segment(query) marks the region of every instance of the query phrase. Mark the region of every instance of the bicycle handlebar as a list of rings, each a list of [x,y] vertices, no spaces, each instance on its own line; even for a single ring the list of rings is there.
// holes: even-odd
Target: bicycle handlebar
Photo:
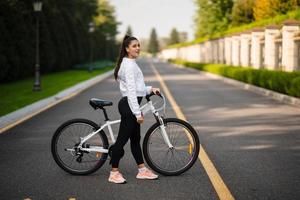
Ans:
[[[160,97],[163,101],[163,103],[162,107],[156,109],[157,111],[164,110],[165,109],[166,101],[165,97],[164,96],[161,92],[157,92],[155,93],[151,92],[150,94],[146,95],[146,97],[145,97],[149,103],[150,99],[150,97],[156,95]]]
[[[164,99],[161,93],[159,92],[154,93],[154,92],[149,93],[151,94],[146,95],[146,98],[148,102],[150,101],[150,97],[154,95],[156,95]]]

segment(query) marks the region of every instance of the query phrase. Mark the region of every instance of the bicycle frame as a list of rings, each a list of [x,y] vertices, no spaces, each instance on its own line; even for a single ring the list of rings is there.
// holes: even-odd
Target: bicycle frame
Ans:
[[[93,132],[82,138],[80,138],[80,144],[77,146],[83,151],[91,152],[108,153],[108,149],[102,148],[104,147],[94,146],[89,146],[89,148],[82,147],[82,145],[96,134],[97,134],[102,130],[107,127],[109,132],[110,137],[113,143],[115,143],[115,137],[111,127],[111,125],[117,124],[121,122],[121,120],[115,120],[113,121],[107,120],[99,129],[94,132]],[[160,124],[161,133],[164,141],[169,148],[173,148],[173,147],[167,134],[164,125],[163,118],[159,115],[158,110],[155,109],[151,100],[150,100],[140,108],[143,114],[145,115],[151,111],[156,119]],[[164,96],[162,96],[164,103],[163,108],[165,105],[165,100]],[[74,151],[74,149],[68,149],[66,150]]]

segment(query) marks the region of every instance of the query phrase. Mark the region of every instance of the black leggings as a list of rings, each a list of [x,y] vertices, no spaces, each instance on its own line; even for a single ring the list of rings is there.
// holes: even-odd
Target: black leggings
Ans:
[[[111,162],[113,168],[118,168],[119,162],[121,158],[122,158],[124,154],[124,150],[123,148],[129,139],[130,137],[131,150],[135,160],[138,165],[144,163],[140,143],[140,125],[141,124],[137,123],[137,120],[135,116],[132,112],[129,106],[128,102],[127,97],[123,97],[119,102],[118,106],[119,112],[121,115],[121,122],[120,124],[118,136],[116,141],[114,145],[110,148]],[[138,103],[140,104],[142,100],[143,97],[138,97]]]

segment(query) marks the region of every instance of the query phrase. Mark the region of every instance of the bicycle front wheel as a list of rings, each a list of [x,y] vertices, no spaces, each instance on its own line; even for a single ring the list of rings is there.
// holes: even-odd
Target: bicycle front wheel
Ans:
[[[169,148],[165,142],[162,136],[160,125],[159,123],[156,123],[150,127],[145,136],[143,143],[143,150],[145,159],[149,166],[155,171],[161,174],[170,176],[173,175],[178,175],[186,171],[192,167],[196,160],[198,156],[199,152],[199,139],[197,134],[193,127],[188,123],[182,120],[175,118],[168,118],[164,120],[164,124],[165,130],[173,147],[174,148]]]
[[[64,170],[69,173],[76,175],[85,175],[90,174],[94,172],[102,166],[105,162],[107,158],[108,154],[106,153],[93,152],[83,151],[78,147],[82,138],[95,131],[99,129],[99,126],[93,122],[89,120],[83,119],[74,119],[66,122],[59,127],[56,131],[52,139],[51,148],[53,157],[57,164]],[[94,146],[101,147],[108,149],[108,141],[106,136],[103,130],[81,145],[87,148]]]

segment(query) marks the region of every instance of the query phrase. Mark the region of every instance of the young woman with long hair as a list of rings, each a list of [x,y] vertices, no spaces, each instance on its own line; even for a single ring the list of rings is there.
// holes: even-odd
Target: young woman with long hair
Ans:
[[[143,114],[140,110],[139,106],[144,96],[152,92],[156,93],[159,92],[159,88],[154,88],[150,86],[145,86],[143,74],[135,59],[139,56],[140,50],[140,42],[134,37],[128,36],[126,35],[123,40],[120,51],[119,57],[115,68],[114,75],[115,79],[118,81],[120,90],[123,97],[121,99],[118,104],[119,112],[121,116],[121,121],[117,139],[110,149],[111,162],[112,168],[108,181],[115,183],[126,183],[125,179],[119,171],[119,162],[124,154],[124,146],[130,138],[131,151],[138,167],[138,172],[135,178],[142,179],[157,179],[158,175],[154,174],[151,170],[145,167],[140,142],[140,125],[144,120]]]

